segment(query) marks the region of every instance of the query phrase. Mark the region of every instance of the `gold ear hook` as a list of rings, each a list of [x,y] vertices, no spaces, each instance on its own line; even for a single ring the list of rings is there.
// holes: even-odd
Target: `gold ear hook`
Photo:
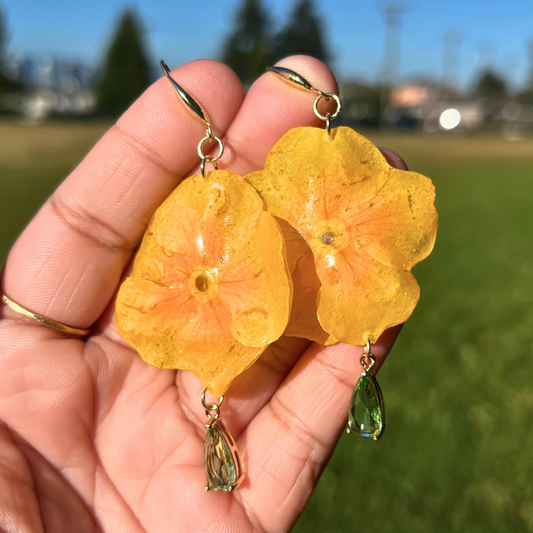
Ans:
[[[317,98],[314,104],[314,111],[316,116],[320,119],[326,122],[328,134],[330,131],[330,121],[338,117],[342,107],[340,99],[336,94],[326,93],[312,86],[307,80],[297,73],[287,68],[274,66],[266,67],[266,71],[271,72],[283,79],[299,87],[303,88],[316,94]],[[336,103],[336,109],[332,114],[328,113],[325,117],[318,110],[318,104],[321,99],[329,101],[331,97]]]
[[[208,128],[208,137],[212,137],[212,130],[210,122],[207,118],[205,113],[198,103],[193,99],[191,95],[180,86],[170,75],[170,69],[162,59],[160,64],[164,73],[171,83],[181,99],[189,109],[190,109],[205,123]]]
[[[308,81],[296,72],[286,68],[274,66],[270,66],[266,67],[266,71],[271,72],[284,79],[298,86],[315,93],[322,98],[328,101],[331,95],[323,92],[318,89],[314,88]]]
[[[207,126],[206,136],[202,139],[200,141],[198,145],[198,154],[201,159],[201,163],[200,168],[202,176],[205,176],[205,166],[208,161],[213,164],[215,170],[218,170],[218,160],[222,157],[224,150],[223,141],[213,134],[213,129],[203,110],[200,106],[170,75],[170,69],[161,59],[160,63],[165,75],[169,80],[181,99],[189,109],[193,111]],[[210,143],[214,141],[218,142],[219,152],[217,156],[210,156],[203,153],[204,144],[208,142]]]

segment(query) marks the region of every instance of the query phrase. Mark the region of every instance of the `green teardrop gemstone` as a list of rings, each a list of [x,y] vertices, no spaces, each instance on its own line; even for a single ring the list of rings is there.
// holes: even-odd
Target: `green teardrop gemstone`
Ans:
[[[206,489],[212,489],[216,491],[222,491],[226,492],[233,489],[239,478],[240,474],[240,462],[234,441],[222,422],[218,419],[208,430],[204,447],[204,464],[207,481]]]
[[[382,392],[376,379],[372,371],[369,370],[361,375],[354,389],[350,405],[347,431],[355,433],[365,438],[371,438],[377,441],[381,436],[385,428],[385,412]]]

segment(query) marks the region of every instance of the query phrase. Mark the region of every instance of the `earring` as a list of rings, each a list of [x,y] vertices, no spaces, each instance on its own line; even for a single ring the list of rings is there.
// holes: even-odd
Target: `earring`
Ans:
[[[414,265],[429,255],[434,245],[437,227],[437,214],[434,206],[435,188],[429,179],[417,173],[399,170],[390,166],[377,147],[364,137],[347,127],[331,128],[331,122],[342,112],[339,96],[318,90],[296,72],[280,67],[268,67],[267,70],[296,86],[315,94],[314,114],[326,123],[326,128],[302,127],[291,129],[274,146],[267,157],[264,169],[245,176],[264,200],[268,210],[280,222],[287,248],[287,258],[293,282],[294,301],[285,335],[308,338],[326,346],[339,341],[349,344],[364,346],[363,372],[353,393],[348,429],[364,437],[380,438],[384,427],[383,396],[372,370],[375,360],[370,352],[370,344],[375,343],[384,330],[407,321],[419,299],[419,286],[410,271]],[[335,101],[335,111],[323,115],[317,108],[322,101]]]
[[[363,371],[353,391],[349,409],[346,431],[349,434],[353,432],[364,438],[371,438],[376,442],[382,435],[385,428],[385,411],[382,392],[373,371],[376,361],[375,357],[370,353],[370,341],[364,347],[365,351],[360,360]]]
[[[195,373],[205,387],[201,400],[208,418],[205,451],[206,490],[232,491],[242,482],[243,470],[236,444],[220,419],[223,396],[233,379],[252,364],[270,344],[281,336],[288,322],[292,298],[292,284],[286,261],[282,232],[273,216],[264,210],[263,202],[253,187],[242,177],[226,170],[219,170],[217,161],[223,156],[224,144],[214,133],[211,123],[200,106],[170,75],[168,67],[161,61],[162,69],[182,101],[207,126],[206,134],[198,144],[201,173],[184,180],[158,208],[149,224],[134,262],[132,275],[121,284],[116,303],[116,320],[119,333],[138,352],[145,362],[160,368],[190,370]],[[213,142],[218,145],[218,156],[204,154],[205,144]],[[214,402],[206,402],[207,390],[220,400]],[[212,163],[214,170],[206,173],[206,163]]]

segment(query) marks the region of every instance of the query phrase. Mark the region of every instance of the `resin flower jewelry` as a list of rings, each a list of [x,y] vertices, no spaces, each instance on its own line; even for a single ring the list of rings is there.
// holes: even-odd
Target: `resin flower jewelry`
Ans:
[[[429,255],[434,245],[437,227],[437,215],[434,205],[434,187],[429,179],[417,173],[399,170],[390,166],[376,146],[350,128],[341,127],[331,130],[330,122],[340,114],[341,103],[337,95],[322,93],[295,72],[279,67],[268,67],[269,71],[317,95],[314,105],[315,114],[326,122],[326,129],[302,127],[292,129],[279,140],[269,153],[264,169],[245,176],[265,202],[269,212],[280,220],[286,242],[288,260],[294,286],[294,302],[286,335],[307,338],[323,344],[338,342],[367,346],[364,370],[369,373],[370,343],[374,343],[386,329],[406,321],[414,309],[419,298],[419,286],[410,271],[414,265]],[[318,110],[319,101],[331,99],[336,102],[335,112],[323,116]],[[363,421],[353,419],[350,429],[360,428],[359,434],[367,433]],[[365,398],[375,395],[378,405],[384,405],[378,385],[379,395],[369,390]],[[360,378],[373,385],[378,383],[371,373]],[[364,396],[354,394],[354,402]]]
[[[135,348],[146,362],[158,367],[193,371],[204,385],[201,401],[208,419],[205,451],[206,490],[232,491],[240,484],[244,474],[236,444],[219,417],[224,394],[234,378],[255,362],[267,346],[283,334],[307,338],[325,345],[340,341],[365,347],[360,361],[363,369],[352,396],[347,431],[376,440],[383,434],[385,419],[383,396],[373,371],[375,360],[370,347],[386,329],[406,321],[419,299],[419,286],[409,270],[432,251],[437,229],[437,214],[434,207],[434,186],[425,176],[392,168],[374,144],[347,127],[332,129],[330,122],[341,113],[340,97],[317,90],[298,74],[275,66],[268,70],[316,94],[314,113],[326,123],[326,129],[306,127],[292,129],[275,144],[267,158],[264,169],[242,177],[217,167],[224,148],[200,106],[170,76],[168,68],[162,61],[163,70],[184,103],[204,122],[208,130],[198,146],[201,174],[184,180],[154,214],[136,257],[132,276],[126,279],[118,293],[116,307],[117,328],[125,340]],[[317,108],[321,100],[335,100],[336,110],[323,116]],[[216,157],[203,154],[205,143],[217,142],[220,151]],[[206,401],[206,391],[221,398],[215,402]],[[205,164],[211,162],[215,170],[206,174]]]
[[[223,154],[223,143],[213,132],[211,125],[202,109],[170,76],[168,67],[161,62],[164,71],[182,100],[207,126],[206,136],[199,142],[198,151],[201,161],[201,175],[192,176],[182,182],[157,210],[147,229],[134,263],[132,276],[126,279],[119,290],[116,305],[117,328],[122,337],[137,350],[144,361],[160,368],[190,370],[196,374],[205,387],[202,400],[208,419],[205,449],[206,489],[228,491],[237,487],[242,478],[243,471],[234,441],[219,417],[223,396],[215,403],[206,403],[206,390],[215,396],[222,396],[234,378],[255,362],[268,345],[281,336],[288,322],[292,297],[292,285],[286,262],[282,233],[274,217],[264,210],[263,202],[253,187],[240,176],[225,170],[218,170],[217,162]],[[216,158],[203,154],[204,144],[215,141],[220,150]],[[205,163],[212,163],[216,170],[205,173]]]

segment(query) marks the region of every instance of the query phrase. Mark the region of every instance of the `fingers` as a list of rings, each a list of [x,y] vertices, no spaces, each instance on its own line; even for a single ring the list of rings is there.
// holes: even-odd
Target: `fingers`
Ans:
[[[18,240],[8,258],[4,273],[3,290],[14,300],[33,311],[74,326],[88,327],[98,318],[113,296],[122,272],[156,208],[198,161],[197,144],[205,134],[205,126],[183,104],[166,78],[162,77],[144,93],[100,141],[43,207]],[[203,60],[187,64],[175,70],[172,75],[202,106],[208,114],[218,135],[224,135],[242,103],[243,95],[241,84],[233,71],[219,62]]]
[[[394,167],[401,170],[408,170],[407,164],[405,162],[400,156],[391,150],[383,147],[379,147],[380,150],[389,164]]]
[[[242,176],[263,167],[267,154],[274,145],[289,129],[299,126],[320,126],[324,124],[315,115],[313,109],[315,94],[285,82],[272,73],[265,73],[250,88],[238,113],[224,137],[225,151],[219,167],[228,169]],[[331,71],[319,60],[306,56],[293,56],[282,60],[277,64],[295,71],[302,75],[312,84],[325,92],[338,93],[337,84]]]
[[[239,495],[255,516],[264,530],[273,530],[276,524],[286,530],[290,528],[307,502],[316,483],[331,454],[346,423],[351,393],[361,372],[360,359],[364,348],[340,343],[327,348],[313,343],[290,371],[283,382],[275,383],[282,378],[279,374],[267,376],[266,380],[273,395],[270,401],[261,405],[261,401],[250,400],[251,410],[239,409],[241,423],[246,422],[246,416],[255,416],[243,432],[238,441],[247,469],[247,480],[239,490]],[[385,331],[371,349],[376,359],[376,373],[380,368],[393,345],[401,329],[401,325]],[[407,170],[405,162],[391,150],[379,148],[390,165],[397,168]]]
[[[310,341],[306,339],[293,338],[282,336],[279,340],[269,346],[257,361],[247,370],[236,378],[225,395],[225,399],[222,411],[224,421],[234,438],[237,438],[248,424],[269,401],[274,393],[309,345]],[[186,411],[193,417],[200,435],[204,435],[205,415],[200,403],[201,394],[204,387],[193,373],[188,371],[179,371],[176,380],[181,401],[185,406]]]
[[[339,343],[328,347],[313,344],[300,359],[271,400],[254,419],[243,433],[238,443],[247,469],[247,479],[239,490],[239,495],[253,512],[263,530],[289,530],[309,498],[346,422],[351,392],[361,372],[360,358],[364,348]],[[382,363],[395,341],[401,326],[386,330],[372,349],[378,365]]]
[[[0,428],[0,500],[2,504],[0,511],[0,531],[13,531],[15,527],[19,531],[30,531],[38,533],[43,533],[40,509],[33,486],[33,477],[26,458],[19,447],[15,444],[9,430],[2,424]]]

